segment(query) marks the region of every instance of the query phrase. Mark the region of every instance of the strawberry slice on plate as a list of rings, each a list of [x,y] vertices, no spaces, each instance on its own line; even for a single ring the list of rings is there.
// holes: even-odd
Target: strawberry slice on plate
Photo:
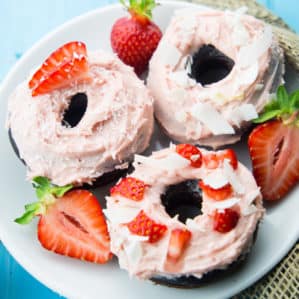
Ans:
[[[75,42],[70,42],[62,46],[51,54],[34,74],[29,82],[29,87],[32,91],[32,96],[42,95],[50,92],[67,86],[74,81],[79,82],[87,77],[88,68],[87,53],[86,45],[82,42],[74,41]]]
[[[161,31],[157,25],[151,21],[153,8],[157,5],[155,0],[130,0],[128,5],[125,0],[120,0],[121,4],[127,9],[130,14],[130,17],[124,17],[117,20],[113,25],[110,37],[112,49],[124,63],[133,67],[137,75],[142,74],[146,69],[152,55],[157,47],[162,35]]]
[[[33,181],[39,201],[25,206],[26,211],[23,216],[15,220],[18,224],[24,224],[29,223],[34,216],[39,215],[40,217],[38,224],[38,238],[41,244],[44,248],[59,254],[95,263],[106,263],[112,256],[110,249],[110,240],[105,219],[103,215],[102,210],[95,196],[88,191],[76,189],[69,191],[72,187],[71,185],[60,187],[52,185],[49,180],[43,177],[36,177]]]
[[[269,200],[278,200],[287,194],[299,181],[299,90],[289,95],[284,87],[280,86],[278,90],[276,98],[266,106],[262,115],[253,122],[258,123],[263,123],[255,128],[251,133],[248,140],[248,144],[253,167],[253,173],[258,185],[260,186],[264,199]]]

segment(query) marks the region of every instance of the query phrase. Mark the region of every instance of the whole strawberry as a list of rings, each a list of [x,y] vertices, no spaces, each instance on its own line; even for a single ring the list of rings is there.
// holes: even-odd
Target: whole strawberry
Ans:
[[[156,5],[155,0],[129,0],[129,5],[126,4],[125,0],[119,0],[126,8],[130,14],[130,16],[118,19],[113,25],[110,38],[111,40],[111,45],[113,50],[124,63],[133,67],[138,75],[142,74],[147,68],[149,61],[159,42],[162,36],[161,31],[158,26],[151,21],[152,15],[152,10]]]
[[[256,123],[262,123],[251,132],[248,142],[250,154],[253,166],[253,172],[258,185],[260,186],[264,199],[269,200],[278,200],[288,193],[291,189],[297,185],[299,181],[299,90],[289,95],[282,85],[277,92],[276,98],[267,105],[259,118],[254,121]]]

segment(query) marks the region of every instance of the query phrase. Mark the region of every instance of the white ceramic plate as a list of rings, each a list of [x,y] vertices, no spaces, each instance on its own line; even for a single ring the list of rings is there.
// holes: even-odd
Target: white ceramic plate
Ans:
[[[284,256],[299,237],[299,219],[298,215],[299,205],[299,191],[298,187],[286,198],[278,204],[268,208],[267,213],[260,227],[257,241],[245,266],[234,274],[228,276],[221,280],[198,289],[183,290],[154,285],[150,282],[144,282],[129,278],[126,272],[119,269],[116,259],[106,265],[96,265],[56,255],[41,248],[36,237],[36,225],[21,226],[14,223],[13,219],[22,214],[24,204],[32,201],[35,197],[30,184],[25,181],[25,168],[15,156],[9,143],[6,130],[1,130],[0,137],[1,144],[0,149],[0,172],[1,176],[0,185],[1,194],[0,201],[0,236],[5,246],[19,263],[38,280],[59,293],[70,298],[79,298],[98,299],[102,295],[111,299],[127,298],[136,299],[170,298],[174,299],[183,298],[226,298],[242,290],[260,278],[276,264]],[[0,113],[0,124],[4,123],[8,96],[19,82],[25,79],[32,68],[41,64],[44,59],[53,50],[62,44],[71,40],[81,40],[86,42],[89,49],[102,48],[110,52],[109,34],[112,24],[118,17],[123,16],[124,12],[120,6],[116,5],[94,11],[77,18],[67,23],[48,35],[26,53],[8,75],[2,86],[0,93],[1,102]],[[191,4],[175,2],[165,2],[155,10],[154,19],[164,30],[175,9],[185,7]],[[169,145],[169,140],[157,130],[151,145],[151,150]],[[245,141],[234,147],[243,163],[250,165]],[[293,71],[289,70],[287,76],[287,81],[290,88],[295,89],[298,79]],[[95,191],[102,202],[104,189]]]

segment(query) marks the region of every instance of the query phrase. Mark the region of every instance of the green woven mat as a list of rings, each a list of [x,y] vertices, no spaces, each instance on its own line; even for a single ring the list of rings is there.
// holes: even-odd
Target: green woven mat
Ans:
[[[269,273],[265,275],[262,279],[252,286],[248,288],[241,293],[233,297],[232,299],[299,299],[299,241],[283,260]],[[273,30],[276,35],[288,61],[295,69],[299,70],[299,38],[288,26],[282,19],[274,15],[267,9],[253,0],[189,0],[189,2],[194,2],[220,9],[237,9],[238,7],[247,6],[248,8],[248,13],[257,17],[272,25]]]

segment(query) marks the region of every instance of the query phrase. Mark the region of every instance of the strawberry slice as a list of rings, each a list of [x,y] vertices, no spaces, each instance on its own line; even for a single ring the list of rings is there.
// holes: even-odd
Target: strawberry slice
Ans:
[[[184,158],[189,160],[192,167],[198,168],[201,167],[202,163],[202,156],[201,152],[196,146],[189,144],[178,144],[176,147],[176,152]]]
[[[142,181],[132,177],[125,177],[127,178],[122,178],[120,182],[116,185],[110,189],[110,193],[112,196],[115,195],[120,195],[133,200],[135,201],[139,201],[143,199],[144,195],[145,189],[148,185],[147,185]]]
[[[204,155],[203,156],[203,161],[206,168],[211,169],[216,169],[219,165],[219,157],[215,154],[217,153],[208,153]]]
[[[232,195],[233,193],[233,189],[231,185],[231,184],[228,183],[222,187],[217,189],[215,189],[210,186],[206,184],[201,180],[199,182],[199,186],[202,190],[209,198],[219,201],[226,199]]]
[[[189,242],[191,238],[192,234],[189,230],[185,229],[175,229],[171,231],[171,234],[168,247],[168,258],[174,262],[177,262],[182,255]]]
[[[62,197],[53,205],[48,208],[46,214],[41,216],[38,225],[38,238],[43,247],[51,251],[64,255],[96,263],[105,263],[111,258],[110,247],[110,241],[106,223],[102,210],[95,196],[87,190],[74,190],[67,193]]]
[[[84,43],[75,41],[76,42],[71,42],[64,45],[52,53],[50,55],[43,64],[34,74],[29,82],[29,87],[32,91],[32,96],[42,95],[50,92],[67,86],[74,81],[79,81],[86,78],[88,69],[87,52],[86,47]]]
[[[40,201],[25,206],[26,210],[25,214],[16,220],[17,223],[24,224],[28,223],[34,216],[39,215],[40,217],[38,224],[38,238],[41,244],[44,248],[59,254],[95,263],[106,263],[112,256],[110,249],[110,240],[105,219],[103,215],[101,207],[94,195],[88,191],[84,190],[76,190],[68,191],[72,186],[70,185],[62,187],[54,186],[45,178],[39,177],[34,179],[34,183],[36,188],[36,193]]]
[[[227,149],[223,151],[222,150],[219,154],[219,157],[222,162],[226,159],[229,160],[230,163],[234,170],[235,168],[235,171],[238,167],[238,160],[235,151],[231,149]]]
[[[275,120],[261,125],[255,128],[250,135],[248,143],[253,166],[253,173],[258,185],[260,186],[264,198],[268,200],[276,200],[286,195],[289,190],[298,183],[299,177],[299,128],[292,126],[286,126],[280,120]]]
[[[141,210],[137,216],[130,222],[127,225],[129,230],[134,234],[141,236],[147,236],[149,237],[149,241],[150,243],[154,243],[160,240],[163,236],[167,229],[167,226],[157,223],[153,220],[147,216],[143,210]]]
[[[232,209],[227,208],[229,209],[219,210],[221,211],[216,211],[213,218],[213,226],[214,230],[219,232],[222,233],[226,233],[230,231],[236,227],[240,216],[238,212]]]
[[[249,137],[248,144],[253,167],[253,173],[258,185],[260,186],[263,197],[267,200],[278,200],[287,194],[292,188],[298,184],[299,180],[299,90],[289,95],[284,87],[280,86],[277,91],[276,98],[267,104],[262,115],[253,122],[258,123],[263,123],[255,128],[251,133]]]
[[[235,168],[235,171],[238,167],[238,160],[235,151],[231,149],[225,149],[227,150],[220,151],[216,153],[208,153],[203,156],[203,161],[205,166],[209,169],[216,169],[225,159],[229,160],[230,163],[234,170]]]

